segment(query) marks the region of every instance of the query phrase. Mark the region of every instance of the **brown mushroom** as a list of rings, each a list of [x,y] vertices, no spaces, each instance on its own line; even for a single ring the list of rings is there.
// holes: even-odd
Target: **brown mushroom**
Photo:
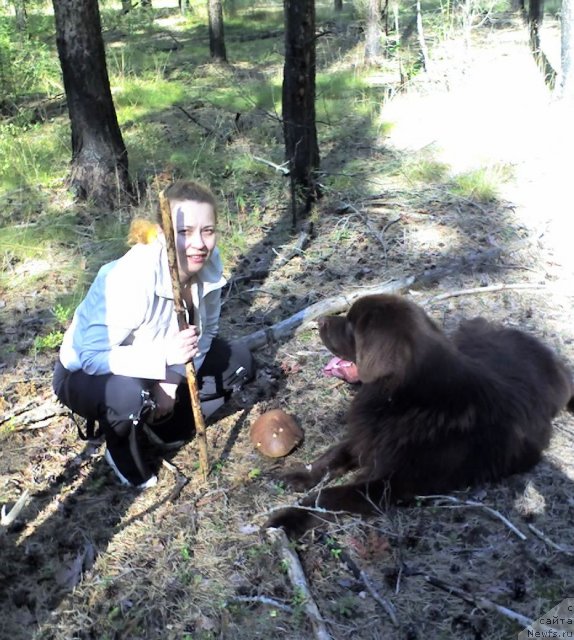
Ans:
[[[300,443],[303,438],[303,432],[292,416],[279,409],[273,409],[261,415],[252,425],[250,431],[250,439],[254,446],[263,454],[270,457],[279,457],[286,456]]]

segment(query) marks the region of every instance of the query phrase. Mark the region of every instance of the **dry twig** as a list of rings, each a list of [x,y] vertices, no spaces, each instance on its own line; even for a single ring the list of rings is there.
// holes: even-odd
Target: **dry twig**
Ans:
[[[10,414],[0,418],[0,425],[10,421],[12,422],[12,428],[16,429],[26,427],[32,424],[37,423],[52,417],[69,414],[69,410],[58,403],[50,401],[38,405],[36,400],[28,403],[23,407],[14,409]]]
[[[549,537],[533,525],[528,523],[528,528],[532,532],[549,546],[554,549],[568,556],[573,557],[574,555],[574,551],[566,548],[550,539]]]
[[[451,298],[469,295],[497,292],[505,290],[534,290],[547,289],[547,286],[542,284],[529,283],[507,284],[502,283],[488,286],[471,288],[448,292],[434,296],[425,302],[426,304],[430,304]]]
[[[459,588],[449,584],[434,576],[425,573],[409,572],[412,575],[421,575],[426,582],[448,593],[457,597],[474,606],[484,610],[493,610],[525,627],[532,625],[533,621],[525,616],[508,608],[493,602],[489,599],[473,595]]]
[[[176,483],[168,498],[168,501],[173,502],[178,498],[182,490],[189,482],[189,478],[184,474],[173,464],[162,458],[162,465],[172,473],[174,474],[176,479]]]
[[[416,496],[416,499],[423,500],[439,500],[451,502],[458,506],[478,507],[486,511],[501,521],[519,538],[524,541],[527,539],[527,536],[520,531],[515,525],[498,511],[493,508],[478,502],[467,500],[461,500],[453,496],[443,495],[430,495],[428,496]],[[435,505],[439,507],[443,505]]]
[[[374,586],[368,574],[361,568],[358,565],[347,550],[341,547],[340,543],[335,543],[335,546],[331,543],[323,536],[320,537],[321,541],[327,544],[330,549],[336,549],[338,558],[340,559],[358,581],[362,582],[366,589],[377,603],[379,603],[388,615],[394,625],[397,626],[398,622],[394,605],[387,599],[380,595]]]
[[[281,173],[285,176],[288,176],[290,172],[288,166],[288,160],[280,165],[274,163],[263,158],[257,156],[253,156],[254,160],[261,162],[275,169],[275,171]]]
[[[16,519],[26,504],[30,493],[27,488],[18,499],[8,513],[6,510],[6,505],[2,506],[0,514],[0,524],[7,527],[13,523]]]
[[[264,604],[290,613],[294,610],[291,606],[287,605],[267,596],[234,596],[228,601],[233,602],[257,603]]]
[[[303,597],[303,608],[310,621],[314,635],[317,640],[331,640],[331,636],[327,630],[325,623],[310,591],[307,580],[297,555],[290,546],[289,541],[284,531],[278,528],[267,528],[265,532],[270,541],[278,547],[281,556],[287,567],[288,574],[292,584],[297,593]]]

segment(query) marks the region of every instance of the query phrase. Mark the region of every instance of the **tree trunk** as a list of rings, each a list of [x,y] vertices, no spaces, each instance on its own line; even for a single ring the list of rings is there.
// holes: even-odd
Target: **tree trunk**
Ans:
[[[343,0],[334,0],[334,10],[337,12],[341,12],[343,9]]]
[[[56,38],[71,125],[72,153],[71,171],[69,179],[70,186],[78,198],[84,200],[89,199],[99,206],[113,209],[126,200],[131,192],[128,173],[128,157],[117,120],[109,83],[97,0],[53,0],[56,25]]]
[[[289,163],[291,186],[291,202],[293,225],[300,214],[305,215],[310,211],[312,203],[320,196],[315,173],[319,167],[320,161],[315,118],[315,76],[316,70],[315,47],[315,15],[314,0],[284,0],[285,22],[285,54],[282,96],[282,107],[286,157]]]
[[[208,0],[209,41],[210,45],[210,53],[212,58],[219,62],[227,62],[224,34],[224,28],[222,0]]]
[[[365,46],[365,62],[367,65],[375,63],[382,53],[382,39],[383,35],[381,23],[381,0],[368,0],[366,27]]]
[[[558,90],[558,98],[565,98],[574,99],[574,0],[562,0],[561,25],[561,73],[560,82]]]
[[[419,43],[422,65],[425,72],[429,73],[429,57],[424,32],[422,17],[421,3],[420,0],[416,0],[417,26],[417,35]]]
[[[17,30],[21,32],[26,32],[28,27],[28,19],[25,1],[23,0],[14,0],[15,20]]]
[[[544,0],[529,0],[528,19],[531,50],[536,57],[540,51],[540,33],[539,33],[543,18]]]
[[[225,14],[230,17],[236,17],[238,13],[237,3],[236,0],[226,0],[225,4],[224,5],[225,10]]]

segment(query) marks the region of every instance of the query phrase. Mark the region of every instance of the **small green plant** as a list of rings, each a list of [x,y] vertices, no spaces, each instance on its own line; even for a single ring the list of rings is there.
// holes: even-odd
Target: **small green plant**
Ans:
[[[298,586],[294,591],[293,595],[291,599],[291,602],[294,608],[300,608],[307,602],[307,598],[303,590]]]
[[[224,460],[220,460],[220,461],[215,462],[213,466],[212,467],[212,471],[213,475],[219,475],[223,470],[225,466],[225,462]]]
[[[357,601],[354,595],[350,594],[346,594],[337,599],[333,604],[333,608],[338,615],[345,618],[349,618],[353,617],[356,613],[357,607]]]
[[[14,420],[10,418],[0,426],[0,441],[8,437],[15,429],[15,425]]]
[[[74,310],[72,306],[59,304],[56,304],[52,310],[54,316],[58,323],[62,326],[66,326],[71,318]]]
[[[254,468],[250,470],[248,474],[248,478],[253,480],[261,476],[261,469],[257,468]]]
[[[45,336],[37,336],[34,340],[34,348],[37,353],[48,351],[58,348],[61,344],[63,339],[63,331],[52,331]]]
[[[277,481],[272,485],[273,489],[273,493],[280,496],[285,494],[286,490],[286,488],[285,484],[281,481]]]

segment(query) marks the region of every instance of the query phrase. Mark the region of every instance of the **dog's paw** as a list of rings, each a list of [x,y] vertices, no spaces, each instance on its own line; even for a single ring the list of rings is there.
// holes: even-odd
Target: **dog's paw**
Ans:
[[[282,528],[290,539],[295,539],[301,536],[306,531],[314,526],[312,514],[307,510],[294,507],[288,507],[277,511],[263,524],[263,528]]]
[[[317,484],[317,480],[313,477],[315,476],[310,472],[309,468],[304,465],[298,465],[287,470],[281,474],[281,480],[286,486],[295,491],[302,492],[311,488]]]

